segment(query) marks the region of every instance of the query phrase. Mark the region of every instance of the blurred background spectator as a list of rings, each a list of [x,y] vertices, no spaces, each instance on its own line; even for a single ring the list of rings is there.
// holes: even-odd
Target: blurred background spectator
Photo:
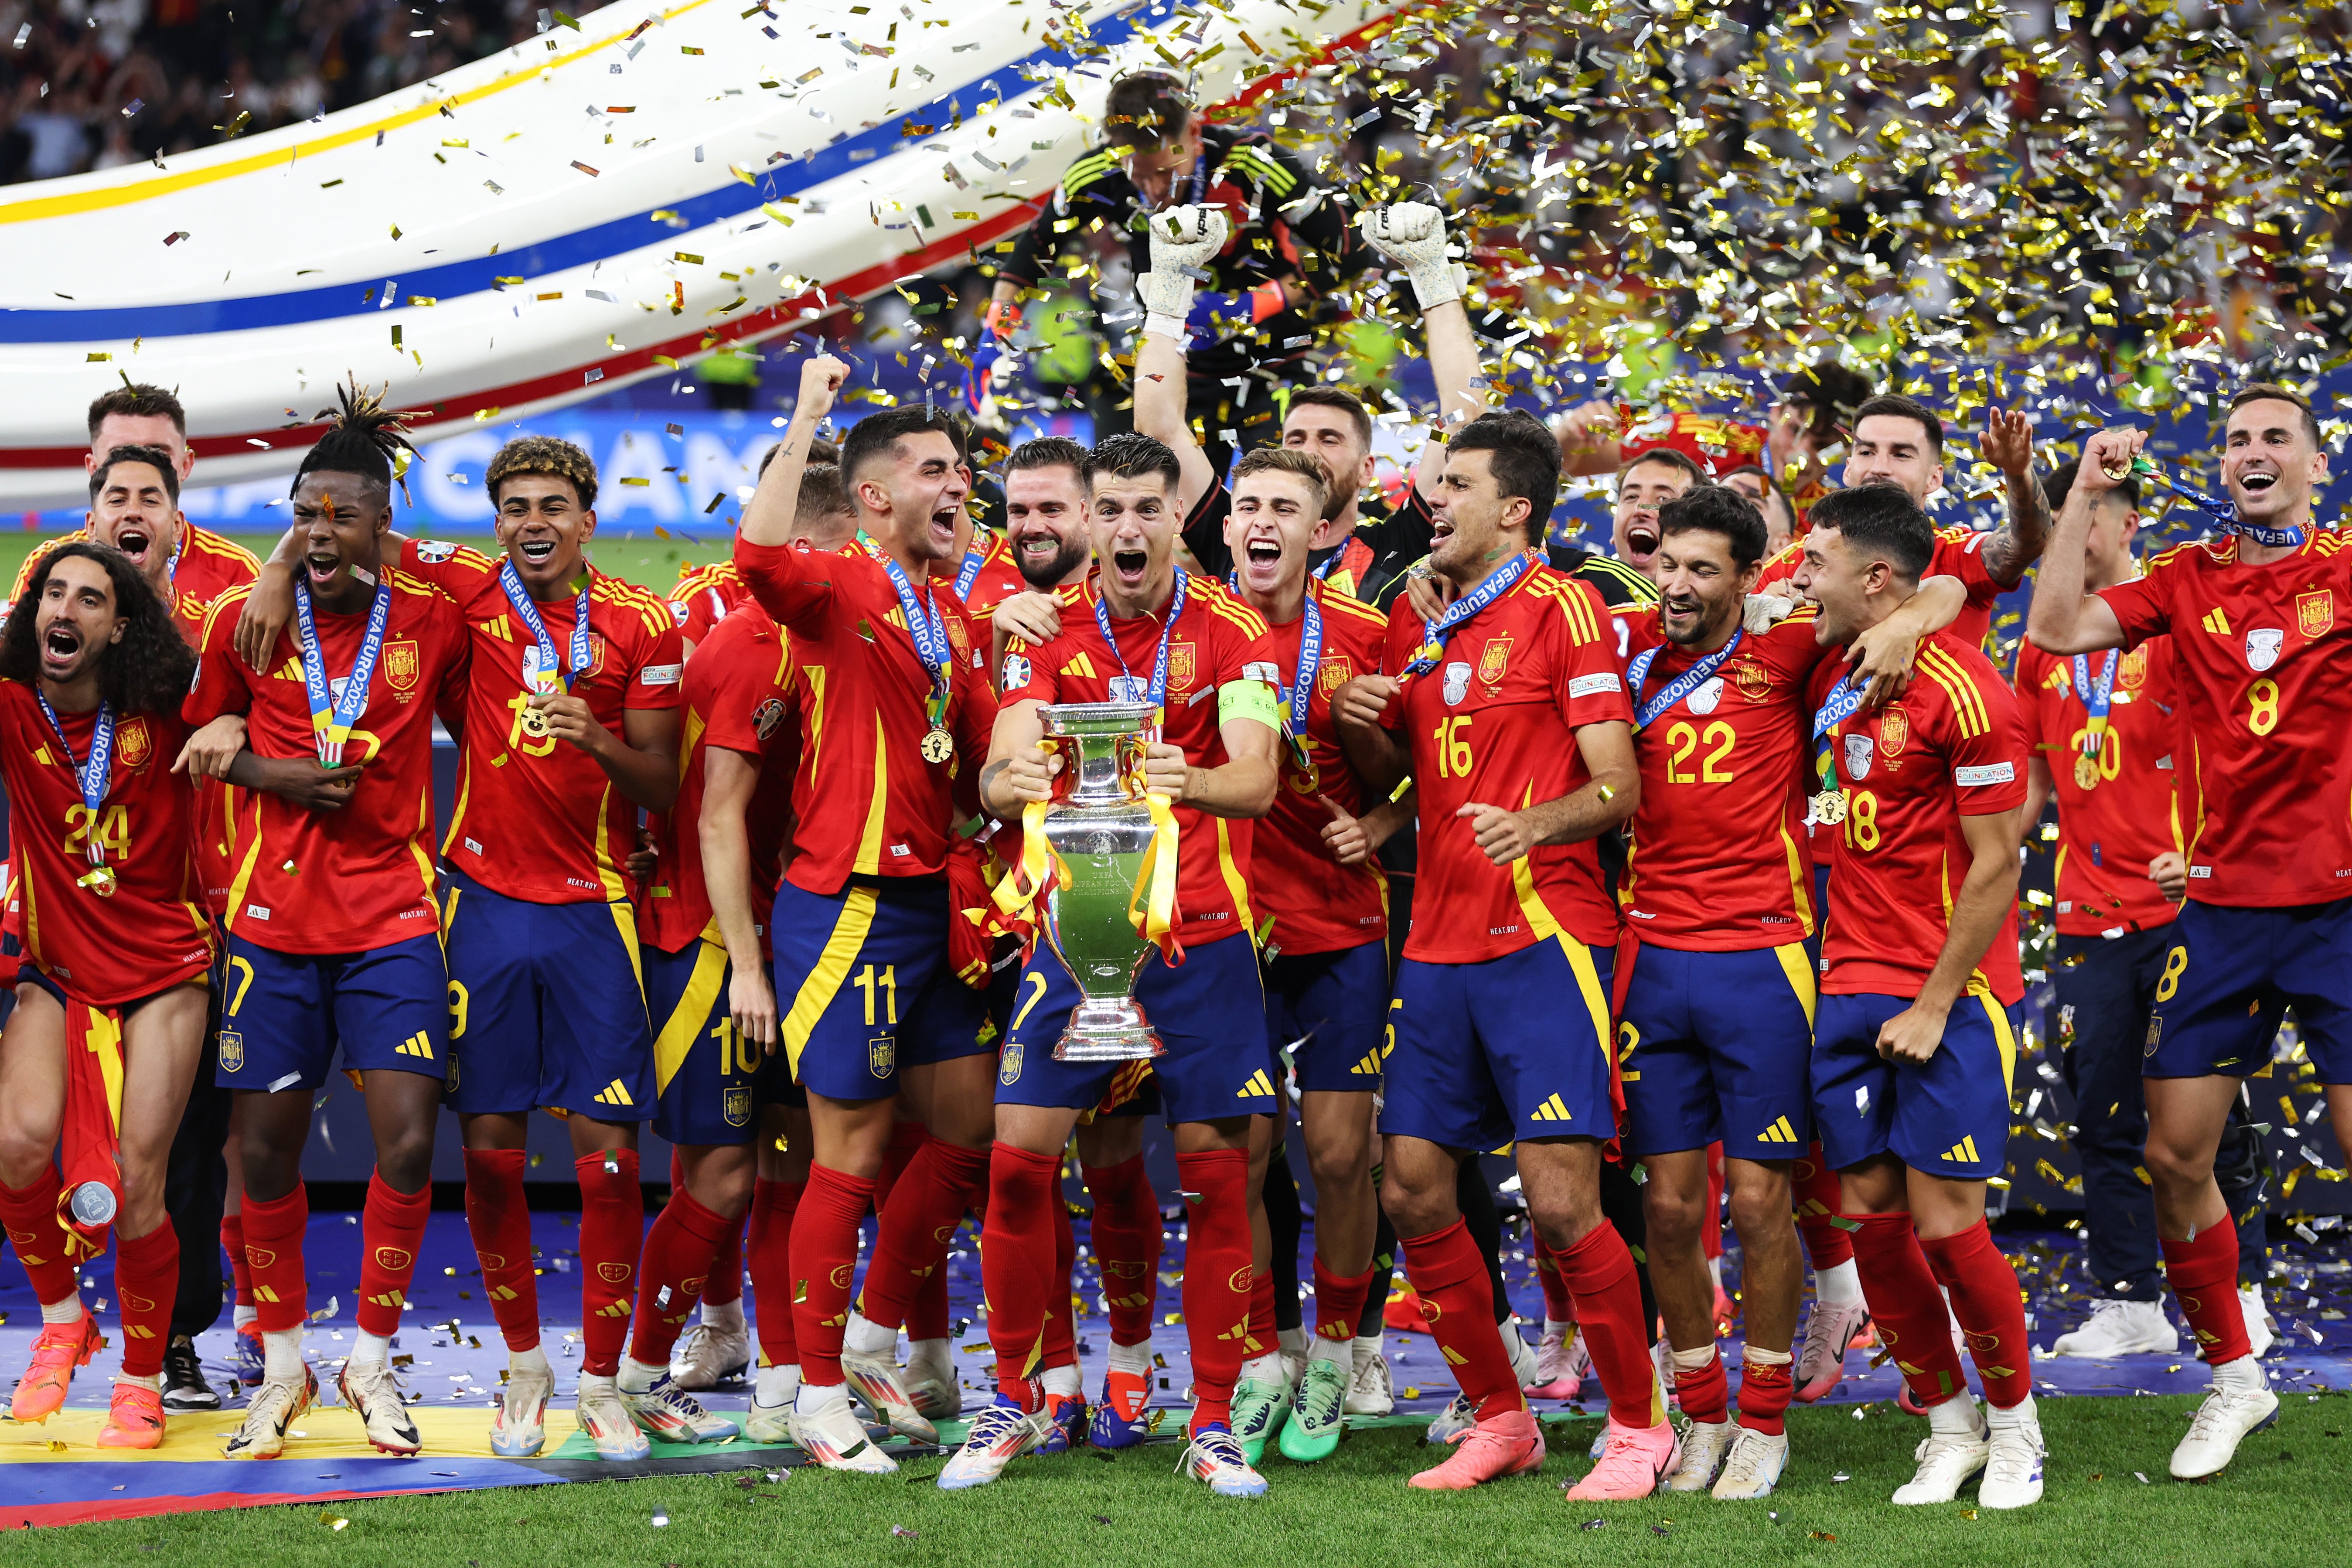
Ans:
[[[430,78],[535,36],[551,14],[533,0],[0,0],[0,183],[43,179],[170,155],[348,107]],[[565,10],[579,16],[602,8],[603,0],[567,0]]]

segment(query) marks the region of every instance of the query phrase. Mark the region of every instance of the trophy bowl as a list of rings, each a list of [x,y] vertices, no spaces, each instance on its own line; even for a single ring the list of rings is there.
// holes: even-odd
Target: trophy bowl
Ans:
[[[1141,758],[1156,710],[1149,703],[1047,704],[1040,712],[1045,734],[1065,759],[1040,829],[1060,870],[1043,902],[1042,938],[1074,979],[1082,996],[1052,1055],[1064,1062],[1113,1062],[1151,1059],[1165,1048],[1131,993],[1136,977],[1153,948],[1132,917],[1157,831],[1144,795]]]

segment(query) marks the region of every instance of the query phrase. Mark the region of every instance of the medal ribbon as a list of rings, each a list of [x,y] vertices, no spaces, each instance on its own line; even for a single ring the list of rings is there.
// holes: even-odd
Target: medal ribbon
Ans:
[[[1157,647],[1151,678],[1142,700],[1155,709],[1155,724],[1159,722],[1158,711],[1164,709],[1171,637],[1186,604],[1188,574],[1181,571],[1175,573],[1174,586]],[[1123,680],[1131,688],[1134,679],[1116,639],[1105,600],[1098,586],[1093,597],[1093,607],[1100,634],[1118,664]]]
[[[1638,700],[1650,668],[1662,648],[1654,647],[1643,650],[1630,663],[1627,675],[1629,688],[1637,700],[1633,728],[1638,731],[1655,721],[1706,682],[1737,650],[1745,635],[1744,627],[1737,629],[1723,647],[1696,660],[1690,668],[1669,682],[1654,698],[1643,702]]]
[[[1832,729],[1857,710],[1862,700],[1862,691],[1847,678],[1840,680],[1831,690],[1816,715],[1812,729],[1813,739],[1818,742]]]
[[[2210,517],[2226,532],[2249,536],[2263,546],[2274,548],[2299,548],[2305,541],[2305,531],[2299,527],[2277,528],[2241,521],[2236,505],[2230,500],[2209,496],[2185,486],[2144,456],[2134,459],[2133,473],[2154,480]]]
[[[110,704],[102,702],[96,715],[89,754],[82,763],[76,763],[59,719],[46,695],[36,686],[35,694],[58,743],[67,765],[76,773],[82,801],[91,818],[85,844],[87,858],[93,866],[103,866],[105,854],[99,830],[99,821],[109,790],[110,764],[116,724]]]
[[[2088,656],[2078,654],[2073,657],[2074,689],[2090,714],[2082,746],[2083,756],[2095,766],[2100,760],[2105,733],[2109,726],[2113,687],[2121,658],[2121,650],[2109,649],[2095,682],[2090,676]]]
[[[959,600],[968,600],[971,589],[986,561],[985,552],[976,548],[969,548],[960,568],[954,585],[954,591]]]
[[[343,746],[366,709],[373,675],[381,650],[391,599],[389,580],[379,577],[361,646],[340,700],[333,699],[315,625],[310,595],[306,584],[297,582],[295,599],[303,673],[319,761],[323,768],[340,767]]]
[[[590,662],[590,603],[593,578],[583,584],[575,599],[574,624],[569,641],[568,665],[559,671],[553,645],[539,609],[509,560],[500,562],[499,582],[519,618],[534,637],[537,649],[532,685],[540,691],[569,690],[580,674],[585,671]]]
[[[927,717],[933,730],[943,728],[950,693],[951,647],[930,581],[927,576],[923,599],[919,604],[908,578],[897,562],[872,539],[861,532],[860,543],[889,577],[919,660],[929,677],[931,689],[926,703]],[[966,570],[971,570],[971,557],[967,556]]]
[[[1424,622],[1424,642],[1401,672],[1401,679],[1433,670],[1443,655],[1445,642],[1452,633],[1512,589],[1536,560],[1531,552],[1523,552],[1503,568],[1487,577],[1474,591],[1454,602],[1438,621]]]
[[[1277,693],[1285,714],[1285,741],[1297,767],[1303,772],[1312,766],[1307,731],[1309,708],[1324,637],[1323,616],[1311,584],[1305,593],[1300,652],[1293,681]],[[1239,595],[1238,571],[1229,574],[1229,585]]]

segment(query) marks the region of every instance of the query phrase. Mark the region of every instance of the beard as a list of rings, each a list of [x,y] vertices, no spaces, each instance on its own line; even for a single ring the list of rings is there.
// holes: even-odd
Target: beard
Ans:
[[[1057,551],[1041,563],[1018,548],[1014,552],[1016,567],[1025,582],[1034,589],[1048,593],[1061,584],[1087,557],[1089,547],[1084,538],[1071,537],[1063,539]]]

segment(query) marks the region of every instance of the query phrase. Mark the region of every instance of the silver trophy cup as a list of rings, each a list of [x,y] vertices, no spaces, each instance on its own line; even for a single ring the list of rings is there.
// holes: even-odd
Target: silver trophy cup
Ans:
[[[1062,871],[1044,900],[1043,939],[1069,972],[1083,994],[1053,1053],[1056,1060],[1085,1062],[1143,1060],[1160,1056],[1165,1047],[1131,994],[1135,978],[1152,947],[1130,918],[1156,832],[1142,788],[1141,756],[1155,710],[1148,703],[1050,704],[1040,710],[1045,734],[1061,752],[1065,767],[1041,827]]]

